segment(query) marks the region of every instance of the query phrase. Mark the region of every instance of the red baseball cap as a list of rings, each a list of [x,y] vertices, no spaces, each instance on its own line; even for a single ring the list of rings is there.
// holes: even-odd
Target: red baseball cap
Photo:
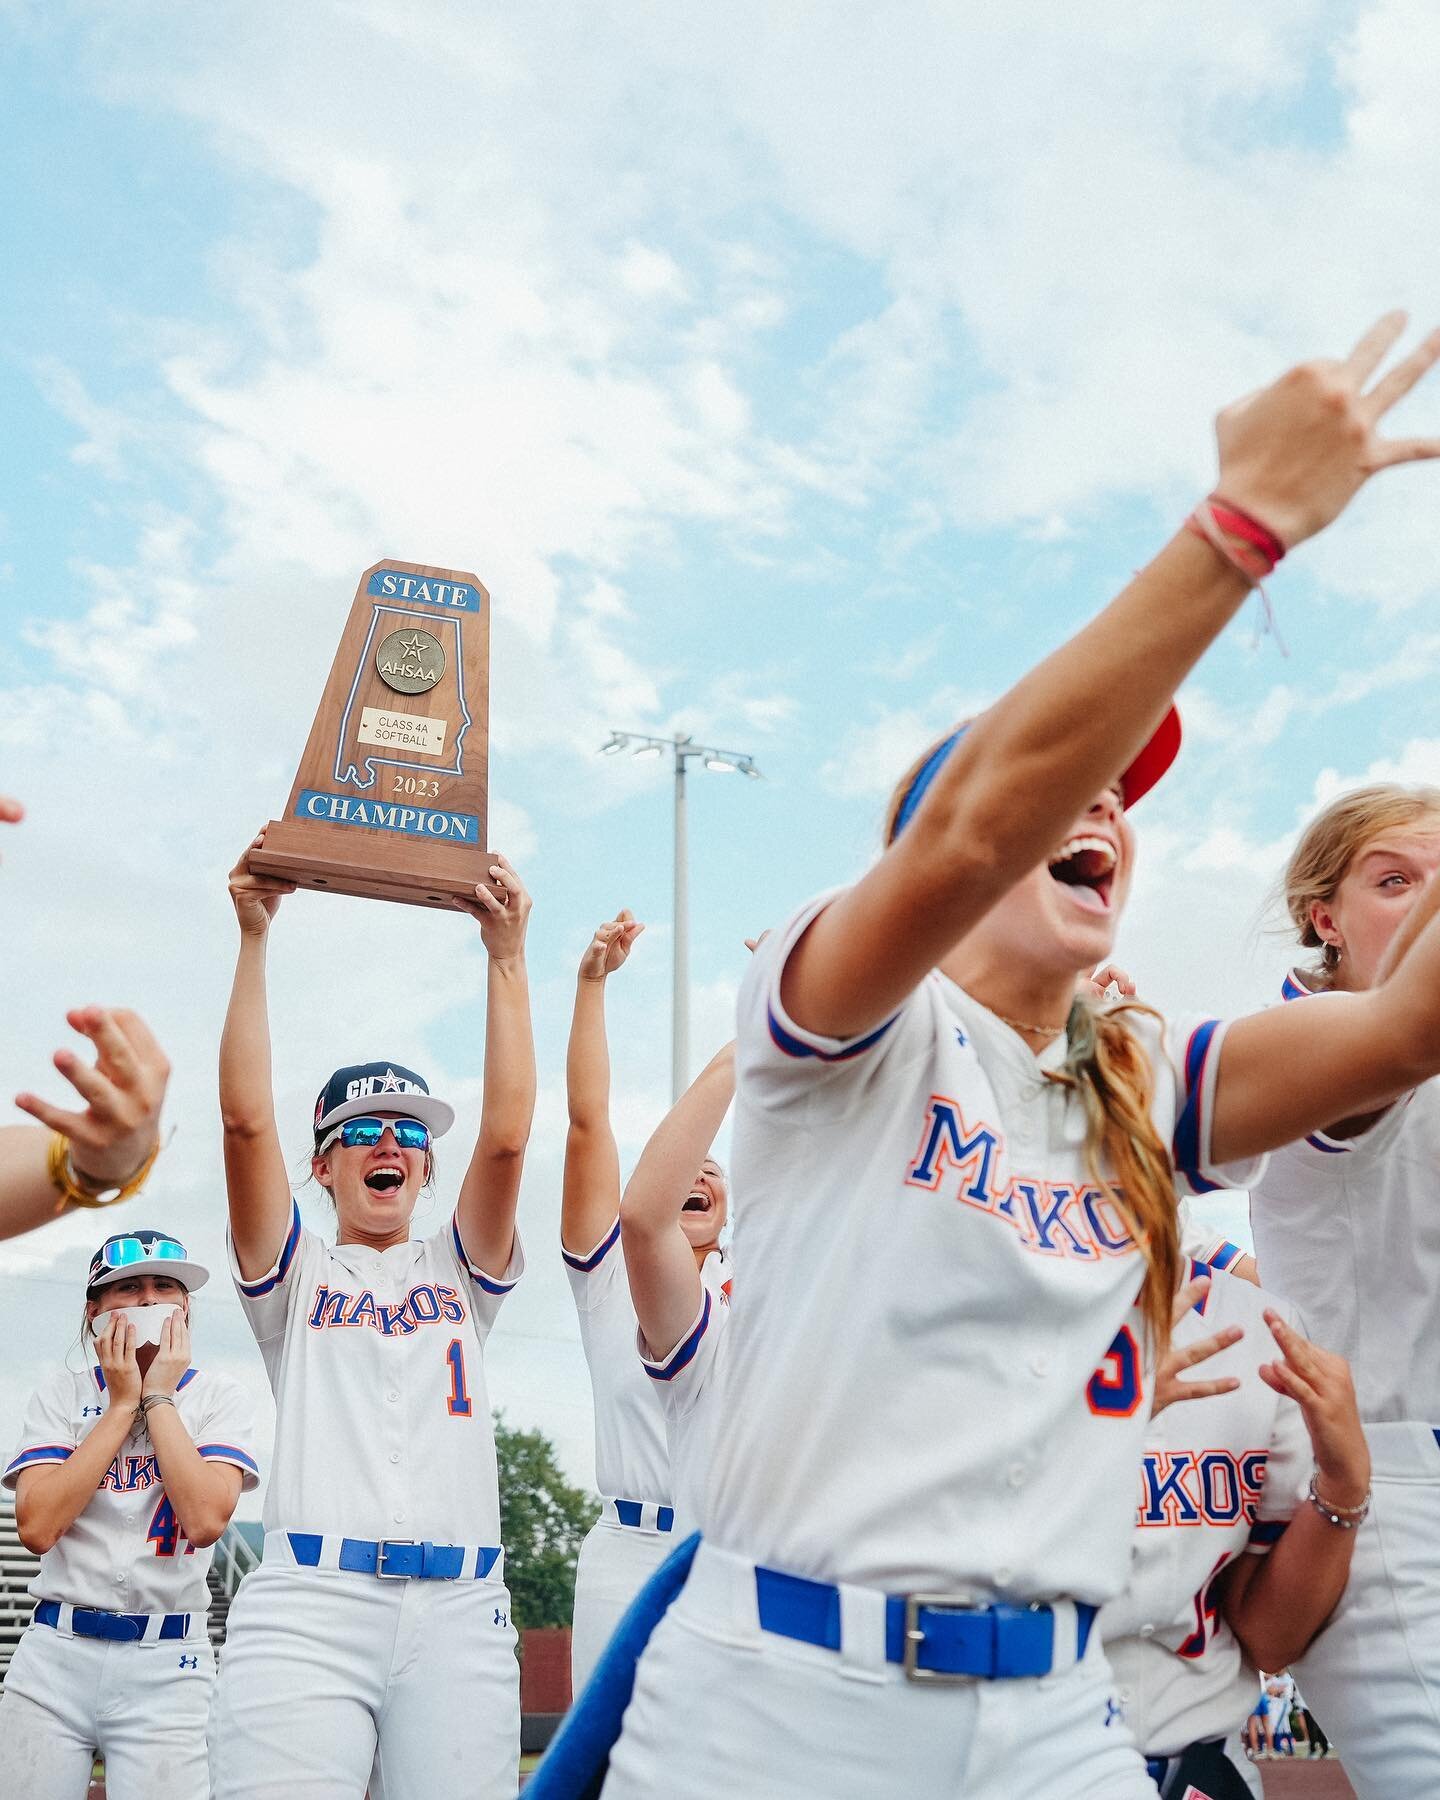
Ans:
[[[1121,775],[1119,783],[1125,807],[1128,811],[1161,779],[1176,759],[1181,745],[1182,731],[1178,709],[1172,704],[1147,742]],[[933,780],[970,725],[966,720],[944,739],[920,767],[896,809],[891,838],[897,837],[914,815]]]

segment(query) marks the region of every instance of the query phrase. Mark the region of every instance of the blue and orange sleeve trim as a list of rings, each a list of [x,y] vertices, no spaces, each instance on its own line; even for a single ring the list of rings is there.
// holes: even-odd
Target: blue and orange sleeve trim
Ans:
[[[621,1231],[618,1215],[613,1226],[594,1250],[586,1257],[576,1256],[561,1246],[562,1258],[569,1267],[581,1273],[593,1273],[603,1262],[610,1252],[620,1241]]]
[[[1256,1522],[1250,1529],[1247,1548],[1253,1553],[1264,1553],[1269,1551],[1284,1534],[1289,1524],[1289,1520],[1262,1520]]]
[[[301,1219],[298,1204],[292,1199],[292,1212],[290,1229],[274,1271],[254,1282],[236,1281],[240,1295],[248,1299],[259,1299],[272,1292],[284,1282],[287,1277],[299,1246],[302,1230]]]
[[[671,1381],[694,1359],[710,1322],[712,1306],[711,1292],[708,1288],[704,1291],[702,1309],[697,1323],[663,1363],[657,1364],[642,1359],[642,1365],[650,1377],[658,1381]]]
[[[59,1444],[30,1446],[14,1457],[4,1472],[7,1477],[27,1467],[43,1463],[60,1463],[66,1460],[73,1454],[74,1446]]]
[[[1196,1193],[1218,1191],[1223,1185],[1201,1174],[1201,1148],[1205,1141],[1203,1111],[1203,1099],[1207,1066],[1220,1021],[1212,1019],[1204,1021],[1194,1029],[1187,1044],[1184,1061],[1185,1096],[1175,1125],[1172,1143],[1172,1155],[1178,1173],[1183,1174]]]
[[[827,1063],[838,1063],[857,1057],[875,1045],[894,1024],[899,1014],[894,1015],[875,1030],[864,1037],[833,1051],[825,1050],[804,1042],[782,1023],[772,1003],[767,1006],[767,1017],[770,1036],[775,1045],[786,1055],[796,1059],[814,1059]]]
[[[469,1258],[464,1246],[458,1224],[458,1216],[452,1216],[451,1231],[455,1252],[471,1281],[483,1291],[491,1295],[502,1296],[511,1292],[516,1285],[518,1279],[507,1282],[497,1280],[490,1276]]]
[[[248,1453],[236,1446],[221,1443],[197,1444],[198,1454],[204,1459],[226,1461],[258,1476],[259,1472],[258,1464]]]

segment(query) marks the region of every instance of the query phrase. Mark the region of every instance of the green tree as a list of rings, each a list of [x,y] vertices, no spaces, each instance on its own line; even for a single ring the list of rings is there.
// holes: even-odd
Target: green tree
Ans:
[[[507,1426],[499,1410],[494,1416],[501,1514],[501,1538],[505,1548],[505,1575],[512,1599],[512,1613],[517,1629],[571,1624],[576,1564],[580,1545],[599,1513],[598,1503],[563,1477],[552,1443],[539,1431],[523,1431]]]

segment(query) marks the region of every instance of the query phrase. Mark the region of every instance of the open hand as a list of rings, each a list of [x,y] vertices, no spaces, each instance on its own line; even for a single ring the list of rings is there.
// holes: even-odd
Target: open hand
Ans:
[[[1317,1346],[1288,1324],[1277,1311],[1267,1310],[1264,1316],[1282,1353],[1282,1359],[1261,1365],[1259,1374],[1272,1389],[1293,1399],[1301,1408],[1314,1451],[1317,1485],[1323,1497],[1337,1506],[1359,1506],[1370,1486],[1370,1454],[1361,1424],[1349,1363],[1342,1357]]]
[[[92,1041],[97,1057],[93,1067],[68,1048],[56,1051],[52,1062],[86,1104],[83,1113],[61,1109],[26,1091],[15,1097],[17,1107],[70,1140],[72,1168],[92,1186],[102,1188],[122,1182],[138,1170],[158,1141],[160,1116],[170,1072],[170,1063],[145,1022],[132,1011],[91,1006],[67,1012],[67,1023]]]
[[[1235,1376],[1184,1382],[1182,1372],[1207,1360],[1244,1337],[1243,1327],[1228,1326],[1206,1337],[1184,1345],[1172,1344],[1157,1371],[1155,1400],[1151,1416],[1157,1415],[1173,1402],[1203,1398],[1236,1390],[1241,1384]],[[1189,1311],[1210,1289],[1210,1277],[1202,1277],[1184,1284],[1177,1293],[1172,1313],[1172,1328],[1177,1327]]]
[[[296,883],[276,877],[252,874],[248,866],[249,853],[263,846],[266,833],[262,830],[252,841],[229,875],[229,890],[243,936],[264,936],[283,896],[295,892]]]
[[[613,920],[599,926],[581,959],[578,977],[583,980],[602,980],[615,972],[624,964],[635,941],[645,928],[643,924],[636,921],[629,909],[622,909]]]
[[[138,1404],[142,1391],[142,1381],[137,1358],[135,1329],[118,1309],[106,1315],[96,1336],[97,1357],[104,1376],[108,1407],[132,1411]]]
[[[1386,439],[1377,430],[1386,413],[1440,360],[1440,331],[1435,331],[1367,390],[1367,385],[1405,328],[1406,314],[1396,311],[1381,317],[1344,360],[1321,359],[1297,365],[1273,384],[1224,409],[1218,416],[1219,496],[1250,513],[1291,547],[1323,529],[1342,512],[1371,475],[1390,465],[1440,456],[1440,438]]]
[[[189,1329],[181,1306],[176,1305],[163,1325],[155,1356],[143,1379],[143,1393],[174,1394],[180,1381],[190,1366],[191,1344]]]

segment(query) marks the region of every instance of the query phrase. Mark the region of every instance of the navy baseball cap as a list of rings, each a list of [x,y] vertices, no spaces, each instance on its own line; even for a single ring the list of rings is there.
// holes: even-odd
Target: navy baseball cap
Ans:
[[[455,1112],[451,1104],[432,1096],[425,1080],[414,1071],[394,1063],[375,1062],[344,1067],[334,1072],[316,1098],[314,1114],[314,1134],[317,1145],[332,1127],[354,1117],[389,1114],[414,1117],[428,1126],[434,1139],[444,1134],[454,1122]]]
[[[141,1229],[114,1235],[103,1243],[92,1258],[86,1286],[88,1291],[145,1273],[168,1276],[178,1281],[190,1293],[201,1287],[209,1280],[209,1270],[191,1259],[183,1243],[169,1234]]]

